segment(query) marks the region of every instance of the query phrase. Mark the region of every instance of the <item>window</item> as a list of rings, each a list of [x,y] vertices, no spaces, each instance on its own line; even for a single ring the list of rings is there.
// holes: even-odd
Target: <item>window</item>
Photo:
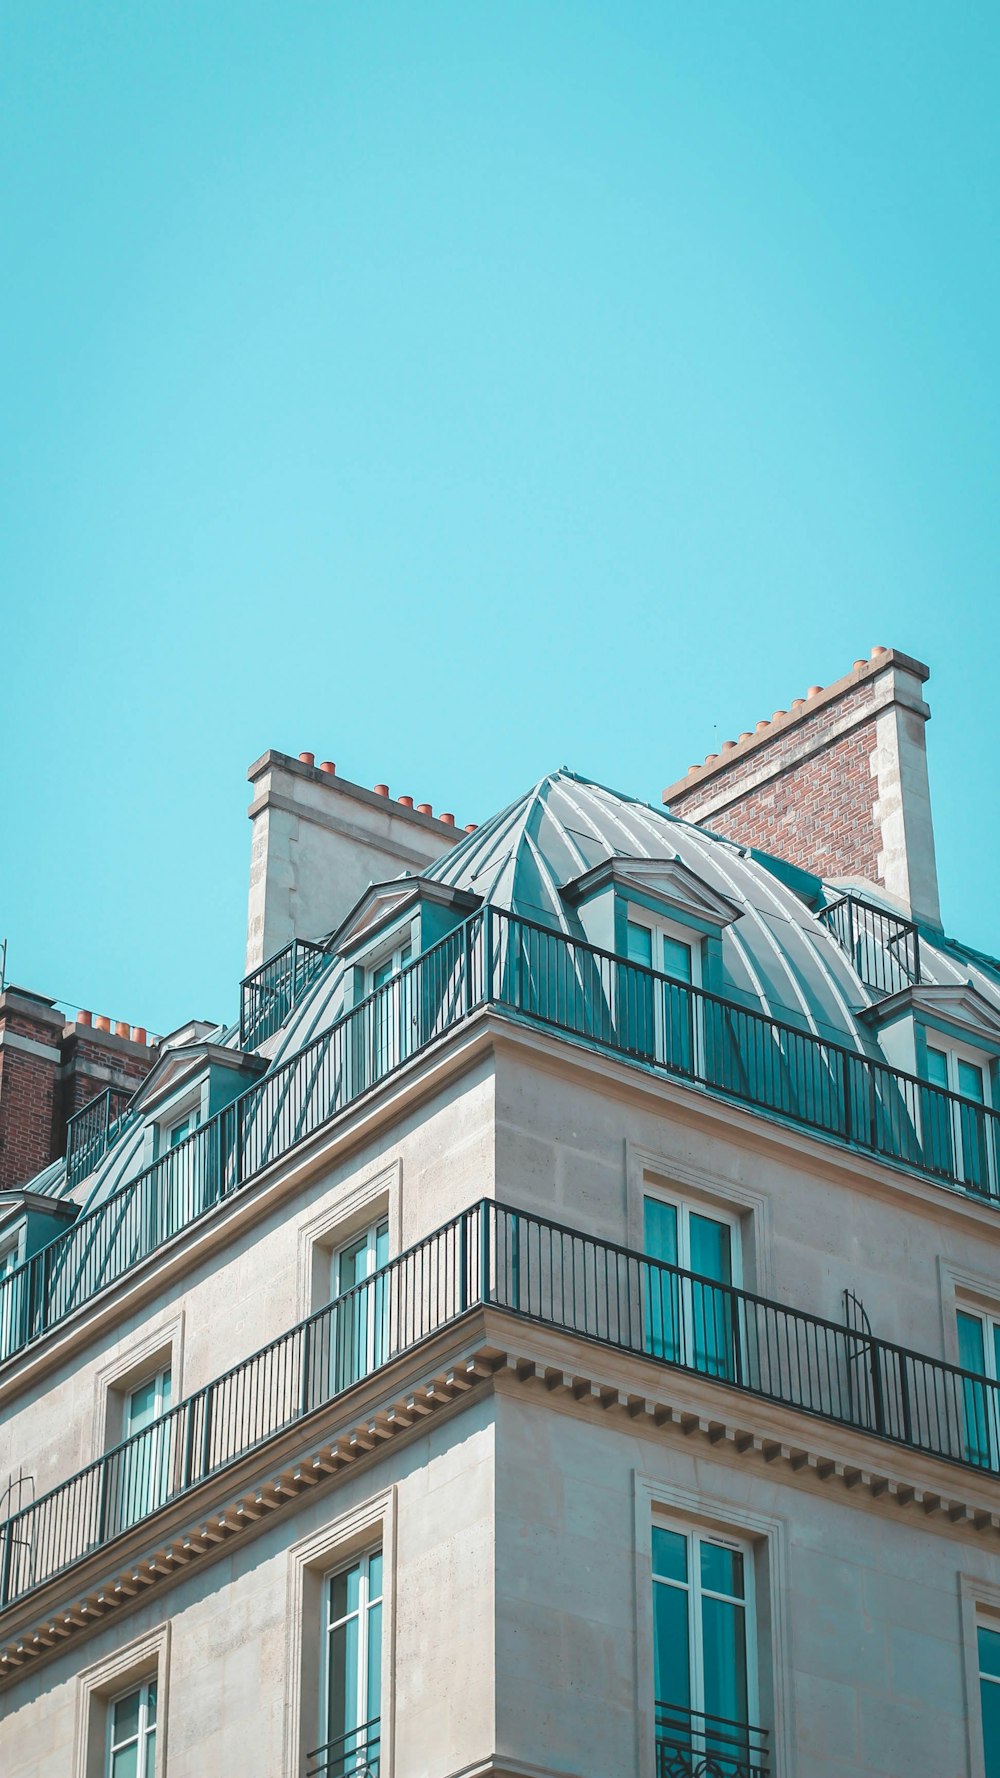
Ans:
[[[990,1099],[988,1072],[979,1060],[952,1049],[946,1049],[927,1043],[927,1079],[932,1086],[960,1096],[960,1100],[943,1098],[936,1093],[927,1095],[928,1140],[935,1167],[979,1190],[996,1189],[996,1162],[993,1121],[988,1114]]]
[[[653,1266],[644,1269],[644,1346],[653,1355],[722,1378],[734,1378],[738,1371],[736,1298],[728,1287],[738,1283],[739,1244],[733,1224],[679,1201],[673,1202],[646,1196],[643,1207],[644,1249],[649,1258],[698,1276],[689,1277]]]
[[[384,1218],[334,1253],[331,1264],[331,1296],[334,1306],[330,1319],[331,1393],[347,1387],[385,1361],[388,1345],[388,1311],[387,1278],[381,1273],[389,1258],[388,1219]]]
[[[157,1680],[153,1678],[108,1702],[108,1742],[106,1768],[107,1778],[154,1778],[157,1710]]]
[[[122,1417],[122,1442],[106,1469],[105,1535],[115,1535],[153,1511],[166,1500],[170,1491],[175,1420],[168,1417],[171,1403],[171,1371],[165,1367],[132,1389],[125,1398]]]
[[[629,919],[626,924],[626,961],[641,968],[621,972],[619,1018],[629,1050],[684,1073],[698,1072],[701,1045],[692,987],[700,986],[700,947],[666,927]]]
[[[14,1276],[20,1263],[20,1240],[16,1239],[0,1248],[0,1359],[15,1350],[21,1339],[21,1309],[24,1293],[24,1276],[15,1281]]]
[[[757,1712],[755,1645],[752,1603],[752,1557],[750,1549],[726,1538],[654,1524],[652,1531],[653,1621],[657,1772],[711,1772],[714,1778],[762,1778],[765,1769],[764,1734],[751,1723]]]
[[[977,1629],[978,1657],[985,1778],[1000,1778],[1000,1631],[978,1624]]]
[[[394,948],[366,971],[366,992],[371,996],[370,1043],[370,1078],[375,1082],[408,1056],[417,1045],[413,1028],[414,986],[412,975],[394,980],[412,959],[412,945],[407,937],[399,939]]]
[[[378,1778],[380,1749],[382,1622],[382,1552],[378,1548],[328,1576],[323,1589],[323,1667],[321,1732],[325,1741],[309,1758],[309,1778],[346,1778],[350,1775]]]
[[[976,1374],[962,1379],[965,1453],[966,1460],[987,1468],[997,1468],[1000,1451],[1000,1321],[990,1316],[966,1310],[958,1310],[957,1315],[959,1362],[962,1368]]]

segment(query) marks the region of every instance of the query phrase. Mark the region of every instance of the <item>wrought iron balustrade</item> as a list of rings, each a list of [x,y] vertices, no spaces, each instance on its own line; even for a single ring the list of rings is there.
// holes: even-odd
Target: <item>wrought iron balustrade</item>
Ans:
[[[258,1045],[279,1030],[307,990],[332,960],[331,954],[322,947],[306,940],[295,939],[243,979],[241,985],[240,1042],[243,1049]]]
[[[695,1710],[689,1707],[657,1701],[655,1708],[655,1778],[769,1778],[768,1730]]]
[[[604,1051],[909,1168],[996,1205],[1000,1203],[1000,1114],[992,1108],[902,1072],[861,1052],[521,918],[488,907],[457,927],[167,1153],[129,1180],[0,1282],[0,1359],[39,1337],[327,1123],[479,1008],[488,1004]]]
[[[855,895],[845,895],[819,912],[817,917],[833,935],[864,983],[880,996],[888,996],[921,981],[919,938],[916,923]]]
[[[69,1118],[67,1125],[67,1177],[69,1185],[74,1185],[87,1176],[99,1163],[108,1149],[134,1120],[134,1114],[128,1109],[133,1092],[109,1086]]]
[[[762,1398],[988,1475],[1000,1476],[1000,1385],[984,1376],[681,1268],[519,1210],[484,1199],[54,1489],[0,1523],[0,1610],[258,1449],[478,1305],[490,1305],[553,1328]]]
[[[306,1778],[379,1778],[380,1766],[380,1718],[376,1717],[348,1731],[308,1755]]]

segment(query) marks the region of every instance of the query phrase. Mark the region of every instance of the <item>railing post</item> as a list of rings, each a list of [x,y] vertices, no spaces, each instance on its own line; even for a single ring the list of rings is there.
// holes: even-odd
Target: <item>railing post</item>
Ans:
[[[881,1368],[881,1345],[869,1335],[868,1344],[876,1430],[880,1433],[885,1433],[885,1414],[884,1393]]]
[[[482,911],[483,978],[482,985],[482,997],[485,1002],[496,998],[493,981],[492,906],[487,902]]]
[[[458,1281],[458,1311],[463,1314],[468,1306],[468,1220],[469,1212],[462,1212],[459,1222]]]
[[[490,1200],[482,1200],[480,1208],[480,1302],[485,1305],[492,1301],[491,1284],[491,1230],[490,1221],[492,1205]]]
[[[846,1141],[850,1142],[852,1138],[852,1099],[850,1065],[850,1058],[847,1050],[841,1050],[841,1059],[843,1086],[843,1101],[844,1135]]]
[[[199,1479],[204,1479],[209,1471],[210,1446],[212,1426],[212,1409],[214,1397],[214,1384],[208,1384],[203,1392],[204,1407],[201,1440],[200,1463],[200,1472]]]
[[[314,1324],[310,1322],[305,1325],[302,1330],[302,1350],[300,1358],[300,1416],[304,1417],[309,1411],[310,1370],[311,1346],[310,1335]],[[366,1312],[368,1306],[366,1302]]]
[[[471,920],[466,920],[463,927],[464,939],[464,1002],[466,1015],[470,1014],[473,1009],[473,959],[472,926]]]
[[[14,1544],[14,1519],[11,1515],[6,1521],[4,1532],[4,1544],[2,1566],[0,1570],[0,1610],[4,1609],[9,1602],[12,1559]]]
[[[866,1059],[865,1065],[867,1078],[868,1102],[869,1147],[874,1152],[878,1152],[877,1133],[877,1102],[875,1069],[871,1061]]]

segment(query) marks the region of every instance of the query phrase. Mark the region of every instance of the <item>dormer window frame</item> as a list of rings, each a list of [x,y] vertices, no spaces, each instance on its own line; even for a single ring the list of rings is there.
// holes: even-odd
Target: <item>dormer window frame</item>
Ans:
[[[650,908],[647,902],[629,898],[624,901],[625,923],[625,955],[629,957],[628,930],[629,926],[640,927],[650,932],[652,940],[650,966],[656,973],[687,982],[692,988],[701,989],[703,985],[705,933],[674,917],[669,917]],[[683,946],[689,953],[691,974],[687,977],[679,976],[669,965],[669,958],[663,946],[663,939],[669,939]],[[629,958],[636,963],[641,959]]]
[[[722,931],[742,915],[742,908],[705,881],[678,857],[615,857],[608,858],[562,887],[562,897],[574,908],[589,942],[622,958],[628,958],[628,924],[644,925],[689,947],[692,957],[692,987],[718,992],[723,988]],[[657,960],[654,947],[653,967],[662,974],[663,955]]]

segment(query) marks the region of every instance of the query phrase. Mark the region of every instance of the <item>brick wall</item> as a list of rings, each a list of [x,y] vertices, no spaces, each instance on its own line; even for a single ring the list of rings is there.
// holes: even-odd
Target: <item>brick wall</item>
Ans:
[[[920,913],[933,920],[938,912],[923,728],[930,713],[920,692],[929,669],[900,652],[880,648],[828,688],[819,687],[732,740],[664,792],[663,799],[673,813],[822,876],[859,878],[887,888],[906,902],[920,901]]]
[[[110,1086],[130,1093],[146,1075],[155,1059],[155,1049],[145,1041],[81,1024],[67,1023],[52,1001],[13,987],[0,996],[0,1191],[23,1185],[65,1152],[67,1119]]]

